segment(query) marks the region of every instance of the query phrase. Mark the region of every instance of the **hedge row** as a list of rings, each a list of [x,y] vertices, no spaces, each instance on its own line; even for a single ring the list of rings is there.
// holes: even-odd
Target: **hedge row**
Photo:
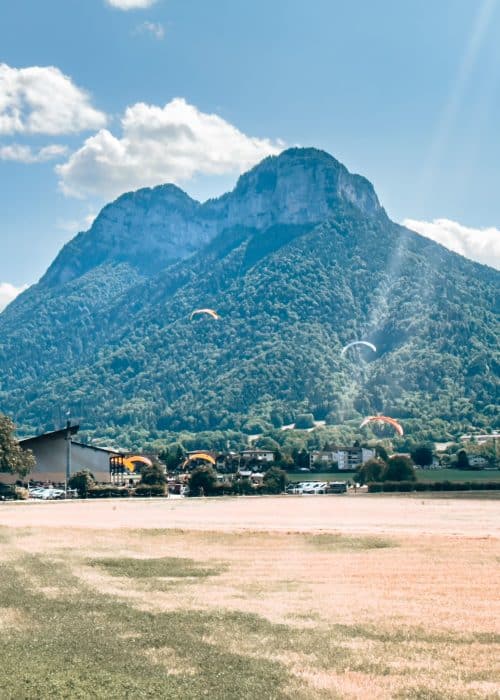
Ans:
[[[393,492],[424,492],[447,491],[473,491],[500,490],[500,482],[452,482],[448,481],[434,482],[416,482],[410,481],[392,482],[389,481],[385,482],[372,482],[368,484],[368,493]]]
[[[161,496],[165,496],[165,487],[162,485],[149,485],[141,484],[134,488],[131,488],[115,486],[96,486],[88,490],[87,498],[103,498],[124,497],[137,496],[135,497]]]

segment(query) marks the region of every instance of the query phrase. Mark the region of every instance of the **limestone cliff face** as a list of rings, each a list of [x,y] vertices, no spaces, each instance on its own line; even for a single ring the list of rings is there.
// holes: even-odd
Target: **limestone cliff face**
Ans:
[[[342,164],[321,150],[295,148],[266,159],[240,178],[234,190],[219,198],[200,204],[174,185],[164,185],[125,194],[102,209],[89,231],[79,234],[63,248],[40,282],[45,286],[54,287],[76,279],[99,265],[127,262],[142,275],[149,276],[177,260],[184,259],[202,247],[225,229],[237,225],[251,228],[264,229],[277,224],[308,224],[326,220],[342,202],[348,202],[364,213],[370,215],[382,210],[371,184],[360,176],[351,174]]]
[[[339,204],[347,202],[369,215],[378,212],[381,208],[372,185],[363,177],[351,174],[342,164],[326,153],[315,149],[297,149],[288,150],[277,156],[268,158],[240,178],[232,193],[205,205],[218,213],[224,226],[228,227],[236,224],[258,228],[267,228],[276,224],[307,224],[326,220],[334,213]]]
[[[40,282],[44,285],[57,286],[77,278],[101,264],[127,262],[144,274],[149,275],[180,258],[186,257],[208,241],[214,234],[213,227],[200,225],[196,217],[201,205],[172,184],[152,188],[148,188],[124,195],[102,209],[89,231],[80,233],[63,248]]]

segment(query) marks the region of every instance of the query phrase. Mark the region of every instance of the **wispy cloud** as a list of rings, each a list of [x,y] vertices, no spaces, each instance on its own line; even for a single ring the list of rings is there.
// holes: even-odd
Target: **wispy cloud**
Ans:
[[[94,130],[105,126],[107,119],[106,115],[92,106],[90,97],[85,91],[74,84],[71,79],[54,66],[40,67],[14,68],[0,62],[0,134],[24,133],[29,134],[63,134],[76,133],[87,130]]]
[[[146,21],[137,26],[136,33],[142,34],[147,33],[151,35],[158,40],[163,40],[165,36],[165,28],[161,23],[157,23]]]
[[[0,160],[9,161],[14,161],[27,164],[43,162],[66,156],[69,149],[65,146],[57,144],[48,145],[37,150],[32,149],[30,146],[13,143],[5,146],[0,146]]]
[[[58,219],[56,223],[57,227],[61,230],[71,234],[74,234],[78,232],[88,230],[91,226],[96,217],[96,213],[89,213],[83,217],[72,219]]]
[[[106,0],[106,3],[111,6],[125,11],[135,9],[145,9],[150,7],[155,4],[158,0]]]
[[[185,182],[197,174],[219,174],[238,173],[248,169],[267,155],[279,153],[284,147],[283,142],[248,136],[217,115],[204,113],[181,98],[176,98],[162,107],[140,103],[135,104],[127,109],[121,121],[122,137],[117,137],[105,128],[86,140],[81,148],[71,155],[67,162],[56,166],[62,190],[67,194],[80,197],[91,195],[110,198],[132,189],[167,182]]]
[[[23,291],[27,289],[28,285],[24,285],[20,287],[16,287],[10,283],[4,282],[0,284],[0,312]]]
[[[472,260],[500,269],[500,230],[494,227],[486,228],[475,228],[467,227],[457,222],[447,219],[436,219],[431,222],[409,219],[405,219],[402,224],[412,230],[443,245],[447,248]]]

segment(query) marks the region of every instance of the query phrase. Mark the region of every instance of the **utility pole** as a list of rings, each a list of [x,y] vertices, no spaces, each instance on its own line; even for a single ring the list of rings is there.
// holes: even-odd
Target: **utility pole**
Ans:
[[[66,470],[65,491],[65,495],[67,499],[67,495],[68,483],[71,476],[71,421],[68,417],[66,424]]]

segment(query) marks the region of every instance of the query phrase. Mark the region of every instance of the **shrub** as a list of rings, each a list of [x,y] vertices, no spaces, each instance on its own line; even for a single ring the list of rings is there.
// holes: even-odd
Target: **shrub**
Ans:
[[[88,498],[100,498],[123,497],[127,497],[131,494],[128,488],[115,486],[95,486],[88,490]]]
[[[164,467],[157,463],[154,463],[150,465],[144,465],[141,469],[141,483],[149,486],[154,485],[164,485],[166,482],[165,470]]]
[[[287,475],[285,471],[276,467],[271,467],[264,476],[263,481],[263,486],[265,493],[274,494],[282,493],[285,489],[288,479]]]
[[[236,495],[247,495],[254,494],[255,490],[251,482],[248,478],[242,478],[234,481],[232,485],[232,492]]]
[[[295,423],[295,429],[309,429],[314,427],[314,415],[311,413],[305,413],[297,415]]]
[[[95,477],[87,468],[72,475],[68,481],[68,487],[77,490],[78,494],[81,498],[87,498],[88,492],[95,484]]]
[[[201,466],[194,469],[191,474],[188,482],[189,488],[189,496],[194,497],[213,494],[216,484],[216,474],[211,466]]]
[[[153,496],[158,497],[165,496],[165,484],[145,484],[141,483],[137,486],[136,486],[131,495],[138,497],[149,497]]]

